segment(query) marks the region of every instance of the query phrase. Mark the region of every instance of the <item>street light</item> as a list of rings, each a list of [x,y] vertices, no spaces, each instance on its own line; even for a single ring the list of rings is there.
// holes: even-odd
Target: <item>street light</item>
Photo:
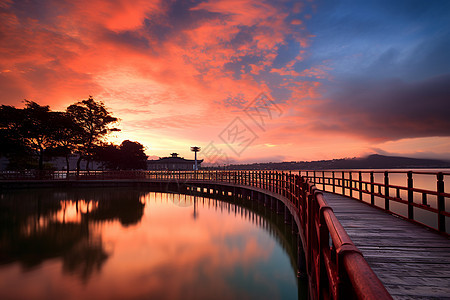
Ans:
[[[196,172],[198,170],[197,159],[197,151],[198,153],[201,149],[200,147],[194,146],[192,147],[191,148],[191,152],[192,150],[195,154],[195,168]]]

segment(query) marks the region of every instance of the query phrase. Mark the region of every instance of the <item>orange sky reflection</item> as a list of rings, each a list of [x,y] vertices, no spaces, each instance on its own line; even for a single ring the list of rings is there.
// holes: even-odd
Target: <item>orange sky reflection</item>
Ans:
[[[66,299],[140,299],[144,298],[171,299],[209,299],[213,296],[218,299],[243,298],[280,298],[288,292],[291,296],[297,294],[296,279],[287,255],[270,234],[249,221],[245,213],[235,215],[234,210],[228,211],[228,204],[209,199],[197,197],[197,211],[194,219],[194,196],[155,193],[144,193],[140,200],[145,204],[144,212],[137,224],[123,225],[119,220],[94,222],[88,215],[81,216],[81,210],[76,210],[74,202],[64,201],[57,215],[58,222],[83,222],[88,219],[90,233],[87,243],[100,242],[108,257],[100,267],[89,276],[81,280],[77,279],[76,273],[62,273],[62,269],[71,264],[58,259],[47,260],[30,270],[24,271],[16,264],[10,264],[0,268],[0,298],[43,299],[54,299],[62,297]],[[72,258],[79,259],[80,255],[73,255]],[[65,208],[65,219],[61,217]],[[94,209],[101,209],[100,205]],[[78,272],[84,268],[77,268]]]

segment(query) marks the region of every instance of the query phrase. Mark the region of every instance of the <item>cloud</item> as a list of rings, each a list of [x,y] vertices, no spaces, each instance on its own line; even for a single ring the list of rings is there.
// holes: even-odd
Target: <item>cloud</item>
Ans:
[[[378,141],[399,140],[397,139],[433,136],[450,136],[450,83],[450,74],[448,74],[417,82],[406,82],[396,79],[377,81],[360,81],[356,80],[342,84],[331,96],[333,98],[317,107],[316,115],[322,116],[321,120],[317,120],[314,126],[317,130],[349,133],[366,139]]]
[[[304,144],[302,138],[312,138],[319,133],[326,138],[332,138],[338,131],[341,138],[352,136],[365,141],[381,141],[428,135],[448,136],[448,122],[442,117],[448,108],[443,100],[450,47],[445,15],[436,9],[441,3],[435,4],[426,11],[414,9],[400,10],[405,4],[371,3],[351,6],[325,1],[315,4],[308,1],[236,0],[170,1],[82,0],[0,1],[0,84],[2,104],[18,105],[25,98],[59,110],[90,95],[104,102],[121,120],[121,134],[163,150],[187,143],[209,143],[262,91],[268,93],[283,109],[284,114],[260,138],[254,147],[264,144],[288,145],[295,139],[294,148]],[[257,157],[278,155],[277,151],[296,152],[288,146],[266,148],[252,148],[242,159]],[[427,98],[429,108],[419,98]]]
[[[14,80],[21,89],[12,89],[13,97],[41,100],[48,104],[74,101],[88,94],[103,96],[118,94],[111,83],[99,82],[103,78],[123,78],[123,73],[132,74],[122,83],[132,85],[136,81],[150,81],[149,86],[162,86],[179,94],[184,101],[199,103],[199,94],[205,95],[205,101],[216,103],[242,92],[250,99],[260,90],[264,80],[278,54],[279,47],[294,43],[307,44],[310,37],[302,30],[293,30],[284,5],[269,1],[208,1],[196,2],[172,1],[135,1],[131,3],[121,0],[107,2],[98,0],[73,2],[46,0],[39,5],[12,2],[3,12],[1,32],[6,42],[2,44],[0,66],[11,71],[7,80]],[[38,95],[41,90],[46,90],[47,96]],[[33,74],[44,74],[37,78]]]

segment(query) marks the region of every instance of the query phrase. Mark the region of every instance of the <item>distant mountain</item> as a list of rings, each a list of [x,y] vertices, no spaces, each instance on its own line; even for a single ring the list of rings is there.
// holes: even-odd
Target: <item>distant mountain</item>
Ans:
[[[375,154],[361,158],[351,158],[327,160],[305,162],[305,161],[296,162],[264,163],[230,165],[229,169],[246,170],[301,170],[316,169],[314,170],[329,169],[404,169],[427,168],[450,168],[450,161],[446,161],[431,159],[420,159],[404,157],[387,156]]]

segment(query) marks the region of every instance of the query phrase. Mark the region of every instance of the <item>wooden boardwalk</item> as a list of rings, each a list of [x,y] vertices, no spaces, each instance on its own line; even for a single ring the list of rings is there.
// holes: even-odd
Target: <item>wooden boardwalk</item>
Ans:
[[[385,286],[394,299],[450,299],[450,239],[417,225],[401,219],[353,199],[335,194],[324,192],[324,197],[356,246],[358,247],[373,270]]]

